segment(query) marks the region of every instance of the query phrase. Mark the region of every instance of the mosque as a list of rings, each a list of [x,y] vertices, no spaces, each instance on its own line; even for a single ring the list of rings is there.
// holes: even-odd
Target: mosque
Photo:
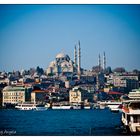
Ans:
[[[51,74],[54,75],[58,76],[65,75],[67,76],[78,75],[79,78],[81,74],[81,55],[80,40],[76,46],[75,44],[74,53],[74,61],[72,61],[68,55],[63,53],[60,53],[56,55],[55,60],[50,63],[48,68],[47,69],[47,75]],[[77,53],[77,46],[78,48],[78,56]]]
[[[81,66],[81,54],[80,41],[77,41],[79,42],[75,45],[74,52],[74,61],[70,59],[69,55],[62,53],[57,54],[54,61],[50,62],[50,63],[48,67],[46,72],[48,76],[49,75],[62,76],[64,75],[68,77],[71,76],[69,77],[76,75],[77,75],[78,79],[80,79],[81,75],[81,73],[83,73]],[[103,58],[103,62],[101,66],[101,58],[99,53],[98,62],[98,72],[99,72],[103,71],[101,69],[105,70],[106,68],[106,58],[105,53],[104,51]]]

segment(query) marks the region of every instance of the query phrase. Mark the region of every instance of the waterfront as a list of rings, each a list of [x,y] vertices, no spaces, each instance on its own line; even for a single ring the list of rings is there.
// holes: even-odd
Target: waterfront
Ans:
[[[98,110],[57,110],[35,111],[31,111],[9,110],[0,110],[0,116],[1,120],[0,127],[0,135],[5,135],[24,136],[116,136],[129,135],[124,132],[124,131],[121,126],[121,113],[113,113],[109,111],[111,110],[106,109],[102,110],[96,109]]]

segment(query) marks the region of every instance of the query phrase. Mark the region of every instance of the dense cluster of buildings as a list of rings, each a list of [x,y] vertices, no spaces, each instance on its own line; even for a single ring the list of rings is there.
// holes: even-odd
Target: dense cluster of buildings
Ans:
[[[36,69],[32,68],[30,70],[26,70],[9,72],[0,72],[0,106],[8,106],[15,105],[19,103],[28,102],[33,102],[45,104],[48,103],[57,102],[80,103],[84,103],[95,102],[99,100],[118,100],[122,99],[127,96],[128,98],[132,98],[134,93],[139,96],[136,98],[140,98],[140,92],[139,88],[140,84],[140,71],[135,72],[117,71],[112,72],[110,67],[106,67],[106,57],[104,51],[103,58],[103,62],[101,65],[101,58],[99,54],[98,65],[93,67],[92,70],[86,70],[81,67],[81,53],[80,42],[74,47],[74,62],[67,54],[61,53],[57,54],[54,61],[51,62],[46,70],[38,67]],[[78,52],[77,50],[78,47]]]

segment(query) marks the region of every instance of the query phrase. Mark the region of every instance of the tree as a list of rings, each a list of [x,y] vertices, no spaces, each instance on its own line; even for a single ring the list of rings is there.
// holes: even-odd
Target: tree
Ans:
[[[54,74],[53,73],[49,73],[48,76],[54,76]]]
[[[116,68],[112,71],[119,73],[121,73],[126,72],[125,68],[121,67],[118,67]]]
[[[30,75],[34,75],[35,71],[35,69],[34,68],[30,68],[29,73]]]
[[[133,73],[138,74],[140,73],[140,71],[136,69],[135,70],[134,68]]]
[[[41,75],[45,73],[44,72],[43,68],[40,68],[38,65],[36,69],[37,74]]]
[[[108,66],[105,71],[107,74],[113,73],[112,72],[111,67],[109,66]]]

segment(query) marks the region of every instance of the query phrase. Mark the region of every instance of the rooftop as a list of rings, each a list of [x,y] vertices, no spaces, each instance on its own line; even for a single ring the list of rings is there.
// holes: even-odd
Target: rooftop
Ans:
[[[2,90],[5,91],[24,91],[26,89],[22,86],[7,86]]]
[[[128,93],[134,93],[132,92],[140,93],[140,88],[138,89],[132,89],[132,91]]]

